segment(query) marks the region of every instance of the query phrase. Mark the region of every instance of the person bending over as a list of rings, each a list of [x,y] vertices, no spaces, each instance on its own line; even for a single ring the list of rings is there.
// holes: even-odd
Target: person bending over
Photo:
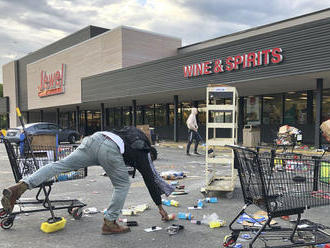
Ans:
[[[54,176],[64,172],[67,172],[94,165],[100,165],[104,169],[114,188],[111,201],[109,206],[105,212],[104,221],[102,228],[102,234],[106,235],[110,234],[125,233],[130,231],[129,227],[122,226],[117,223],[118,217],[123,207],[130,185],[128,170],[126,164],[133,166],[142,174],[143,179],[154,202],[158,207],[162,220],[167,221],[169,216],[162,206],[161,195],[166,194],[167,196],[173,192],[174,188],[165,182],[159,175],[155,169],[149,153],[151,145],[148,139],[144,133],[135,127],[126,127],[121,130],[105,131],[95,133],[89,137],[85,137],[77,149],[64,159],[50,163],[42,167],[30,176],[24,178],[15,185],[3,190],[3,196],[1,202],[4,209],[9,215],[12,211],[16,202],[26,190],[36,188]]]

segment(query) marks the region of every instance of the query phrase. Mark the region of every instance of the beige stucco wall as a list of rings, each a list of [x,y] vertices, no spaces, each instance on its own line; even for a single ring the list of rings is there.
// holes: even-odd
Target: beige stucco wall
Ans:
[[[111,70],[122,68],[122,37],[120,29],[116,29],[77,45],[64,50],[60,52],[37,61],[31,64],[27,65],[28,110],[74,104],[81,103],[81,78]],[[41,71],[46,71],[47,73],[52,73],[60,69],[62,64],[66,64],[65,87],[65,93],[41,98],[38,95],[37,88],[40,84]]]
[[[9,114],[10,122],[10,127],[14,127],[18,126],[18,121],[16,113],[17,98],[16,97],[17,90],[15,70],[15,61],[10,62],[10,63],[3,65],[2,69],[3,73],[3,95],[9,97],[9,106],[10,116]]]
[[[123,38],[123,67],[133,66],[134,65],[154,60],[166,57],[177,55],[177,50],[181,45],[181,39],[175,38],[146,31],[142,32],[134,28],[124,27],[122,32]]]
[[[108,71],[114,70],[165,57],[172,56],[177,54],[177,50],[181,45],[181,40],[179,39],[127,27],[121,26],[55,54],[49,56],[28,65],[27,67],[28,107],[29,110],[51,107],[60,107],[65,105],[81,103],[81,78],[97,74]],[[60,69],[62,64],[66,64],[65,87],[65,93],[41,98],[38,96],[37,89],[40,84],[41,71],[46,71],[47,74],[55,72]]]

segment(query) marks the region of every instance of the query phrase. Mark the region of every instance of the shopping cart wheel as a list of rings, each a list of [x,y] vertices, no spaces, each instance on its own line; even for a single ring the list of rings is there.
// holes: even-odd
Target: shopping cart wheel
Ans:
[[[3,219],[2,218],[1,224],[0,222],[1,228],[5,229],[9,229],[13,226],[14,218],[15,217],[7,217]]]
[[[234,235],[233,234],[225,236],[224,240],[223,247],[234,247],[234,246],[236,243],[238,236],[239,235]]]
[[[81,219],[83,212],[82,213],[82,208],[80,207],[78,208],[74,208],[72,211],[72,215],[75,220],[77,220]]]

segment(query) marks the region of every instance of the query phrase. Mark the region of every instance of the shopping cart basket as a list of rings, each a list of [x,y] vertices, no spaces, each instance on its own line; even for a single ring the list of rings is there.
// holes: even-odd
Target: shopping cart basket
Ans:
[[[65,209],[76,219],[80,219],[82,215],[82,207],[87,205],[76,199],[68,200],[50,200],[50,195],[53,183],[63,181],[79,179],[83,178],[87,176],[87,169],[85,168],[78,170],[59,174],[39,186],[36,196],[36,200],[31,201],[23,200],[16,200],[16,206],[18,206],[19,210],[14,210],[11,214],[7,214],[3,209],[0,209],[1,227],[4,229],[12,228],[14,220],[17,215],[43,211],[50,211],[52,217],[49,220],[58,218],[54,214],[54,210]],[[4,139],[4,143],[16,184],[23,178],[33,173],[41,167],[49,163],[63,158],[71,153],[76,147],[68,145],[64,146],[61,145],[56,147],[50,146],[34,146],[14,144],[10,143],[8,140]],[[28,207],[37,206],[29,209],[25,210],[25,208],[30,208]]]
[[[242,231],[251,231],[254,236],[249,244],[249,248],[253,247],[254,242],[259,238],[266,243],[267,239],[265,235],[273,232],[273,237],[280,237],[290,243],[270,246],[267,243],[267,247],[296,247],[321,244],[330,242],[330,235],[324,231],[329,228],[323,225],[317,224],[307,220],[301,220],[301,214],[307,209],[321,206],[330,205],[330,162],[319,157],[308,156],[293,154],[276,154],[274,150],[270,152],[259,153],[253,150],[238,146],[227,146],[233,149],[235,156],[235,165],[238,171],[245,204],[241,212],[234,218],[229,227],[232,232],[224,241],[224,246],[229,247],[233,245]],[[292,227],[283,228],[271,225],[272,219],[278,217],[297,214],[297,220]],[[267,216],[262,223],[246,213],[246,208],[253,204],[257,206],[267,213]],[[233,224],[242,216],[246,215],[259,224],[259,227],[255,227],[233,228]],[[304,236],[312,237],[308,241],[304,240]],[[281,235],[287,235],[285,238]]]

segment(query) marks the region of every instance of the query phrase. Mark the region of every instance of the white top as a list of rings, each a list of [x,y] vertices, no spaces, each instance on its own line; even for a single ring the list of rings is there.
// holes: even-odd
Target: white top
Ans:
[[[192,108],[192,111],[188,118],[186,122],[188,129],[196,131],[198,130],[197,119],[196,121],[197,110],[196,108]]]
[[[124,143],[122,139],[117,135],[111,132],[107,131],[101,131],[103,132],[99,132],[104,135],[105,135],[113,140],[118,146],[120,150],[121,154],[124,154],[125,149],[124,148]]]

